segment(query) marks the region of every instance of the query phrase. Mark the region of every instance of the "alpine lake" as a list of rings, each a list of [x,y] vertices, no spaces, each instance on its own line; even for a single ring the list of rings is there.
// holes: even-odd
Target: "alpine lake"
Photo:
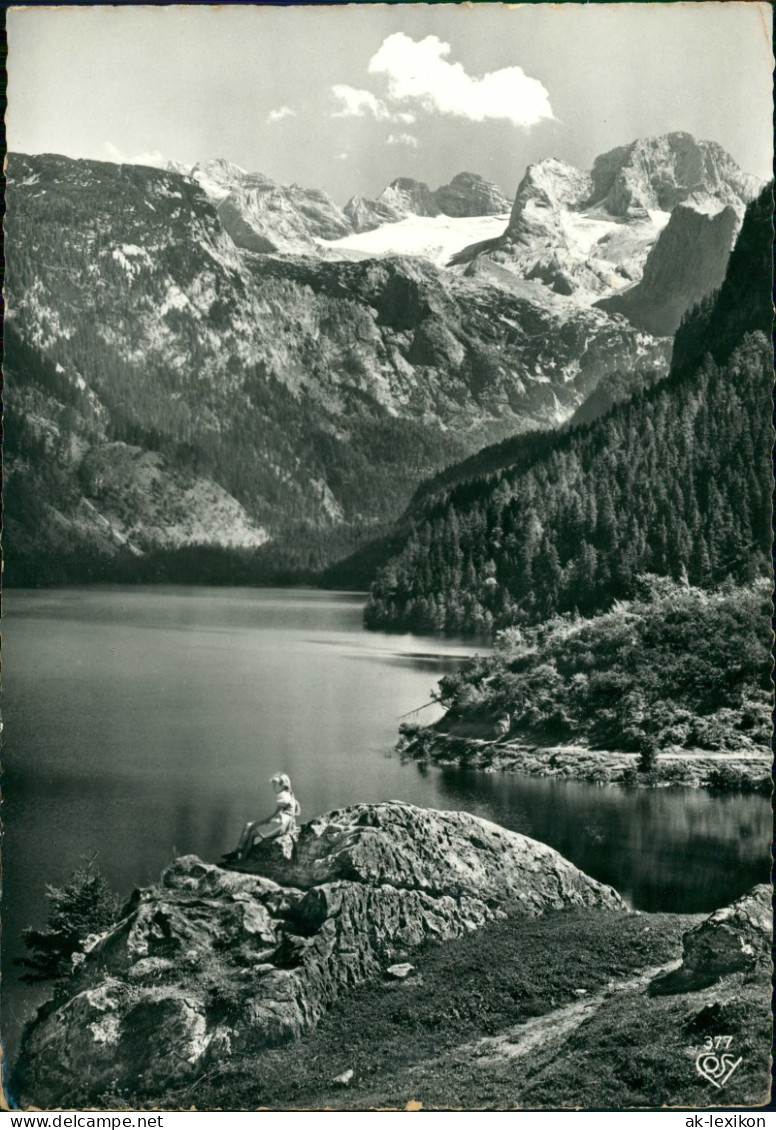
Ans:
[[[363,594],[306,590],[107,586],[6,592],[4,646],[3,1036],[7,1052],[14,1049],[24,1020],[51,989],[20,982],[24,927],[46,923],[46,884],[61,885],[90,855],[121,895],[154,881],[174,856],[192,853],[212,862],[234,845],[245,820],[267,815],[272,809],[271,774],[289,773],[305,819],[353,803],[397,799],[439,809],[463,809],[550,844],[588,874],[615,887],[635,910],[697,912],[721,907],[768,877],[771,816],[767,797],[745,794],[713,795],[704,790],[603,787],[587,783],[403,763],[393,751],[403,715],[428,723],[442,712],[431,696],[437,680],[479,649],[471,640],[375,634],[362,629]]]

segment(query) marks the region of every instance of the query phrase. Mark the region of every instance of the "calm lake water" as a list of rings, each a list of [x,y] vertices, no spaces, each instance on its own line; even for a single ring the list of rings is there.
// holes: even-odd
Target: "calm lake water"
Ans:
[[[616,887],[635,908],[702,912],[726,903],[769,875],[770,806],[765,798],[679,790],[634,790],[458,770],[422,770],[391,755],[400,716],[428,702],[437,680],[473,650],[471,642],[366,633],[361,629],[362,596],[299,590],[107,587],[7,593],[5,604],[4,657],[4,835],[3,1032],[12,1043],[21,1019],[40,995],[20,986],[13,959],[20,951],[23,926],[45,921],[45,885],[60,883],[93,851],[110,882],[122,893],[154,881],[175,853],[195,853],[211,861],[232,846],[244,821],[272,810],[269,776],[279,770],[290,773],[305,818],[355,802],[401,799],[440,809],[465,809],[547,842],[590,874]],[[417,715],[428,722],[439,714],[434,705]]]

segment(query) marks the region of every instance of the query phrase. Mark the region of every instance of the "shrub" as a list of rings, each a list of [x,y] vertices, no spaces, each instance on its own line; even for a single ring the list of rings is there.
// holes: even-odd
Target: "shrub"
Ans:
[[[706,785],[710,790],[719,792],[736,791],[741,791],[741,781],[740,774],[732,767],[722,763],[711,770],[708,775]]]
[[[84,866],[75,870],[62,888],[47,886],[48,909],[47,928],[40,930],[30,927],[24,931],[25,944],[31,952],[30,956],[16,959],[28,972],[22,975],[22,981],[31,982],[61,978],[72,972],[74,965],[73,956],[83,952],[84,943],[90,935],[102,933],[118,920],[121,902],[95,864],[96,856],[85,859]]]
[[[657,765],[658,751],[658,745],[654,735],[644,735],[641,740],[640,747],[641,745],[638,763],[638,771],[641,773],[648,773],[653,772]]]

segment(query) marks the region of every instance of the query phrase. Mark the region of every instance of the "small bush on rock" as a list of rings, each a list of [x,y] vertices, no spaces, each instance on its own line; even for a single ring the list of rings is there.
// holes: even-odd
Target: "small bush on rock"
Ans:
[[[22,981],[31,982],[61,978],[70,974],[76,966],[79,954],[84,953],[84,944],[89,936],[104,932],[118,920],[121,901],[98,869],[93,856],[86,859],[84,866],[75,870],[63,887],[47,886],[48,909],[47,928],[40,930],[29,926],[24,933],[25,944],[30,951],[30,956],[19,958],[18,963],[29,971],[22,975]]]

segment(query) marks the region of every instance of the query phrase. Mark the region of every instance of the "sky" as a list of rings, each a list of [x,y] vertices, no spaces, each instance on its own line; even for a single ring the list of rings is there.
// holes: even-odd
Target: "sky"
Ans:
[[[190,165],[219,156],[283,182],[325,189],[340,206],[355,192],[372,197],[398,176],[414,177],[436,188],[464,170],[490,177],[511,197],[528,164],[551,156],[588,169],[598,154],[640,138],[678,130],[719,142],[745,171],[767,179],[771,174],[771,10],[769,4],[692,2],[636,4],[366,4],[308,6],[24,7],[8,11],[9,71],[8,147],[12,151],[161,165],[172,159]]]

